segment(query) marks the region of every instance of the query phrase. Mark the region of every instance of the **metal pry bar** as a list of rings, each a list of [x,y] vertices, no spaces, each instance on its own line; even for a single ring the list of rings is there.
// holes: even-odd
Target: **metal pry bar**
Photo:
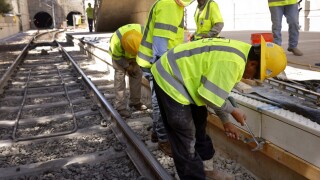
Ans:
[[[247,129],[252,137],[252,139],[242,138],[245,143],[252,142],[252,141],[256,143],[258,145],[251,151],[255,151],[263,149],[263,145],[265,144],[265,140],[262,138],[256,138],[255,136],[245,121],[244,122],[244,123]],[[238,107],[238,106],[236,102],[233,97],[230,96],[227,98],[234,107]]]

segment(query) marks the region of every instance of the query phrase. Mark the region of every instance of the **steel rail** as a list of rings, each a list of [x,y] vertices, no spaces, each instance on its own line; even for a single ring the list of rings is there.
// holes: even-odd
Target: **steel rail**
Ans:
[[[300,97],[303,98],[313,101],[315,101],[316,104],[320,104],[320,93],[315,92],[310,90],[305,89],[298,86],[293,85],[288,83],[271,78],[270,79],[266,79],[265,82],[266,82],[272,86],[285,91],[291,93]]]
[[[7,85],[8,81],[11,77],[12,73],[14,72],[16,68],[24,57],[27,55],[29,47],[30,47],[33,41],[34,36],[23,49],[21,52],[11,65],[3,75],[0,80],[0,93],[3,93],[3,88]]]
[[[82,78],[87,84],[89,86],[100,103],[101,108],[103,108],[108,116],[108,120],[110,120],[112,124],[112,128],[114,132],[120,141],[124,142],[127,146],[126,150],[129,156],[132,160],[140,174],[150,179],[163,179],[168,180],[173,178],[162,166],[149,151],[142,141],[137,137],[135,133],[127,124],[121,117],[117,111],[113,107],[105,98],[104,96],[97,88],[92,82],[85,74],[77,64],[75,61],[63,47],[57,42],[60,49],[70,61],[81,76]]]

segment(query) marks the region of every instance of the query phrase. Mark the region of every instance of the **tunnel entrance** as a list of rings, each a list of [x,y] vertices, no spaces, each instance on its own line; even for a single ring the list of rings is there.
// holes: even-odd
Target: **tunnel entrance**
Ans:
[[[69,13],[68,12],[67,19],[67,25],[69,26],[73,26],[73,15],[81,15],[81,13],[80,12],[72,11]]]
[[[33,20],[34,18],[34,25],[38,28],[50,28],[52,26],[53,22],[52,16],[46,12],[39,12],[34,16]]]

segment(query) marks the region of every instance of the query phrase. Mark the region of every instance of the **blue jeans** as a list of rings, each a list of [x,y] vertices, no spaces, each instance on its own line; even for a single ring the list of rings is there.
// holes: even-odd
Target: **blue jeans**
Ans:
[[[155,89],[158,99],[160,110],[165,127],[167,131],[168,138],[171,145],[171,148],[176,169],[180,179],[186,180],[205,179],[204,167],[202,161],[211,159],[215,152],[211,139],[206,133],[207,117],[207,110],[205,106],[198,106],[193,104],[189,105],[184,105],[177,102],[164,92],[155,82]]]
[[[153,110],[153,131],[157,134],[159,142],[166,142],[167,140],[167,135],[160,112],[160,111],[156,94],[154,87],[154,79],[152,74],[150,73],[144,72],[146,79],[148,79],[151,90],[151,102]]]
[[[274,43],[278,44],[280,47],[282,43],[281,31],[282,25],[282,17],[285,16],[289,27],[288,31],[289,37],[288,48],[296,48],[298,44],[299,34],[299,17],[298,4],[292,4],[294,5],[279,6],[269,7],[269,8],[271,15],[272,27],[272,31],[274,39]]]

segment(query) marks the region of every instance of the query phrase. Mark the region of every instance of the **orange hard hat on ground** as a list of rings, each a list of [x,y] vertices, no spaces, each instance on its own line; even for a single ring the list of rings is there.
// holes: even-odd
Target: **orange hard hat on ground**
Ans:
[[[260,71],[260,80],[262,81],[267,78],[275,77],[285,69],[287,64],[287,60],[286,55],[283,49],[283,48],[276,44],[270,42],[266,42],[262,35],[261,38],[261,52]]]
[[[135,30],[130,30],[123,35],[121,40],[121,44],[124,50],[128,53],[134,56],[136,56],[137,55],[141,40],[142,40],[142,34],[139,32]]]

